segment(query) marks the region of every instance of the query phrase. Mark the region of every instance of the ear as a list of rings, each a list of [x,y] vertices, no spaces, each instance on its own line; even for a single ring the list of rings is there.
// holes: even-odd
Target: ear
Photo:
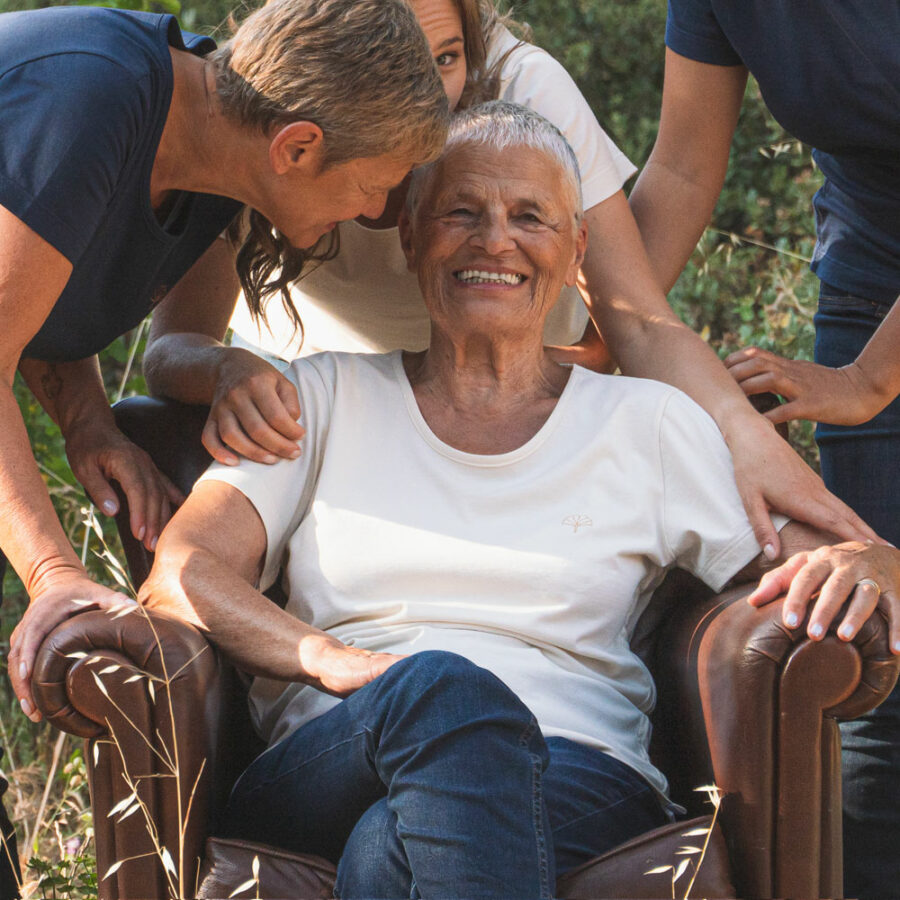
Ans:
[[[405,204],[399,215],[398,224],[401,246],[407,261],[407,267],[410,272],[416,272],[416,258],[412,238],[412,223]]]
[[[300,168],[314,173],[320,170],[324,152],[324,137],[321,128],[314,123],[306,121],[291,122],[279,130],[271,140],[269,148],[270,161],[276,174],[283,175],[292,170]]]
[[[588,236],[588,230],[586,222],[582,220],[576,237],[575,254],[572,263],[568,269],[566,275],[565,284],[570,287],[576,285],[579,271],[583,262],[587,246]]]

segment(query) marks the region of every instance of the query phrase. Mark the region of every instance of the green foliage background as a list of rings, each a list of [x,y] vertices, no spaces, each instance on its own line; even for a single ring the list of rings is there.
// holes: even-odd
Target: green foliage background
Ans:
[[[728,177],[713,219],[692,260],[669,297],[676,311],[722,355],[750,342],[792,356],[811,358],[813,335],[811,322],[817,283],[805,266],[813,247],[811,198],[820,181],[807,150],[787,136],[766,110],[751,79],[733,149]],[[663,73],[666,0],[520,0],[513,12],[532,27],[535,42],[558,58],[577,81],[604,127],[638,167],[647,159],[655,137]],[[34,840],[23,852],[36,858],[27,878],[32,896],[89,896],[93,893],[89,814],[80,748],[74,743],[61,746],[59,765],[52,764],[57,738],[48,725],[34,725],[22,716],[4,678],[0,693],[0,742],[10,749],[4,768],[12,775],[15,818]],[[74,543],[81,548],[86,535],[80,519],[87,500],[69,473],[59,432],[20,384],[17,393],[37,457],[59,513]],[[224,35],[232,2],[222,0],[114,0],[104,5],[177,13],[186,29]],[[118,339],[100,358],[111,397],[132,393],[145,390],[139,367],[126,373],[126,361],[136,334]],[[26,601],[19,581],[8,572],[0,621],[0,641],[5,645]],[[815,462],[809,424],[794,426],[793,443]],[[0,12],[60,4],[38,0],[0,0]],[[111,580],[89,551],[87,561],[98,579]],[[44,814],[37,813],[48,777],[52,785]],[[112,527],[106,527],[111,546],[115,542]]]

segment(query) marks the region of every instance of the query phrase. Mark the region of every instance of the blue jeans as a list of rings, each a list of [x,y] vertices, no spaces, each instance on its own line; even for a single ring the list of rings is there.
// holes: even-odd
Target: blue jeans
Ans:
[[[844,847],[845,896],[866,899],[900,897],[900,687],[896,688],[882,705],[859,719],[841,724],[843,755]],[[849,427],[819,424],[816,433],[825,484],[868,522],[881,535],[900,547],[900,399],[895,399],[883,412],[864,425]],[[835,368],[853,361],[887,314],[891,306],[842,294],[823,285],[816,317],[816,361]]]
[[[456,654],[429,651],[406,658],[322,716],[306,724],[260,756],[241,777],[232,794],[227,818],[229,834],[323,856],[338,864],[337,895],[343,898],[478,897],[549,898],[553,893],[556,876],[612,846],[667,821],[653,788],[630,768],[599,751],[557,737],[545,741],[530,710],[499,679]]]

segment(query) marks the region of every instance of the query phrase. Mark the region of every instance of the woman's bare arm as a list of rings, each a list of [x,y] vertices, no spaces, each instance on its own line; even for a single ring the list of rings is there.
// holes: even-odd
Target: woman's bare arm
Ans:
[[[351,648],[284,611],[253,587],[257,583],[266,549],[266,531],[254,506],[239,490],[223,482],[205,481],[198,485],[162,535],[151,573],[141,590],[140,599],[148,607],[162,609],[198,627],[243,670],[251,674],[287,681],[304,682],[343,697],[375,678],[401,657]]]
[[[21,578],[32,603],[10,638],[9,675],[26,714],[38,720],[31,694],[29,680],[36,650],[44,636],[61,621],[78,611],[75,599],[101,606],[111,607],[127,599],[91,581],[57,519],[31,451],[24,423],[13,393],[13,380],[22,350],[44,322],[70,277],[72,266],[62,255],[4,207],[0,206],[0,546]]]
[[[234,252],[227,241],[217,239],[155,309],[143,365],[150,392],[189,403],[210,404],[211,411],[203,433],[203,443],[215,459],[229,465],[237,464],[240,454],[258,462],[273,463],[278,457],[291,458],[297,455],[304,430],[296,423],[300,415],[299,401],[293,384],[265,360],[244,349],[228,347],[222,343],[240,287],[234,268]]]

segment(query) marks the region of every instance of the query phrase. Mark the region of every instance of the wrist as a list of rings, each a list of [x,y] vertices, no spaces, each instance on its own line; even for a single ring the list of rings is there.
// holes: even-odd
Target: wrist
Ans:
[[[71,547],[67,547],[68,552],[64,551],[38,563],[31,571],[25,582],[26,589],[31,603],[39,602],[43,596],[62,583],[83,580],[91,581],[90,577]]]

